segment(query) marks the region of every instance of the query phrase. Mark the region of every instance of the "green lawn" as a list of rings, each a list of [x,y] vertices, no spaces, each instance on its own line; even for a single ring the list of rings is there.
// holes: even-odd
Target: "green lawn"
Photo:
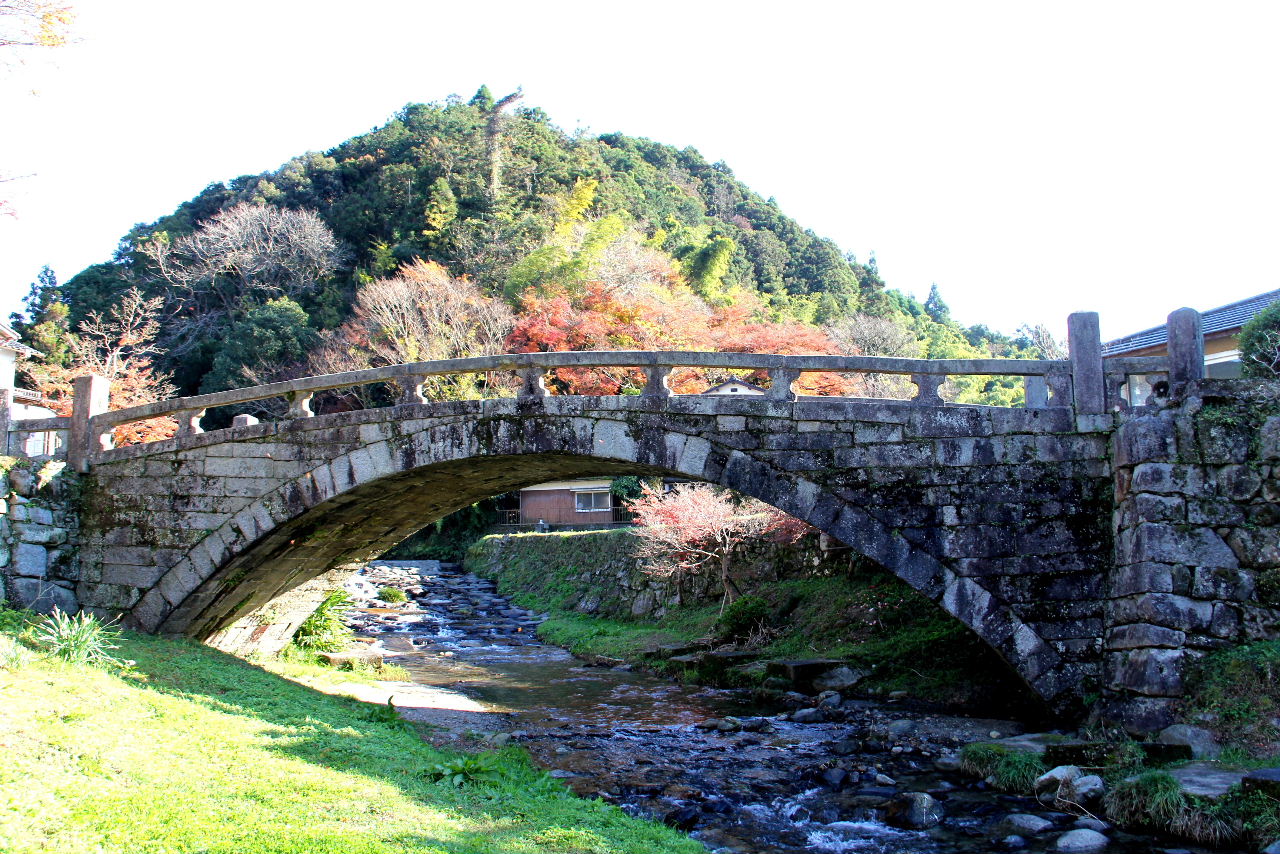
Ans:
[[[571,797],[559,784],[531,766],[523,752],[512,747],[493,755],[496,781],[462,786],[431,782],[426,770],[459,757],[425,745],[406,724],[388,720],[383,710],[296,684],[253,664],[195,644],[126,634],[117,655],[137,662],[127,670],[68,665],[41,658],[6,670],[3,665],[15,635],[0,631],[0,851],[153,854],[175,852],[380,854],[384,852],[562,852],[573,854],[699,852],[703,847],[665,827],[629,818],[611,805]]]

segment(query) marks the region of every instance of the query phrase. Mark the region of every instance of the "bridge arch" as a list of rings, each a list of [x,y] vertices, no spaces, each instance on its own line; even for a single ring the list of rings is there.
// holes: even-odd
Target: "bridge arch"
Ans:
[[[673,475],[720,484],[789,512],[875,561],[946,610],[990,644],[1039,695],[1052,702],[1079,690],[1080,663],[1068,660],[1042,634],[1043,620],[1027,619],[976,566],[1000,551],[994,526],[947,527],[958,493],[931,474],[935,459],[998,466],[1003,457],[1009,474],[965,493],[1036,507],[1061,493],[1062,479],[1009,449],[1035,445],[1025,434],[1047,433],[1036,412],[950,408],[932,416],[909,404],[824,403],[547,397],[414,405],[240,427],[106,452],[95,465],[90,486],[96,493],[84,528],[83,571],[105,588],[136,583],[137,594],[124,609],[128,623],[140,629],[215,639],[254,614],[261,620],[275,597],[319,575],[373,557],[440,516],[487,496],[550,479],[584,475],[635,474]],[[1054,522],[1028,512],[1028,536]],[[1041,482],[1029,497],[1024,469],[1037,470]],[[1007,419],[1017,415],[1002,436],[992,419]],[[145,565],[142,548],[159,555],[154,566]]]

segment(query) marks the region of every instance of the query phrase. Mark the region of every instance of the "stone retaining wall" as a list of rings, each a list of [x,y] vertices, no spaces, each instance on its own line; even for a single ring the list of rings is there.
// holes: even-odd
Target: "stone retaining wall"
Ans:
[[[1179,405],[1125,420],[1115,435],[1116,527],[1115,565],[1108,580],[1105,641],[1107,678],[1101,714],[1137,732],[1153,732],[1172,722],[1177,700],[1184,695],[1188,666],[1210,649],[1276,636],[1280,628],[1280,474],[1280,390],[1275,383],[1206,380],[1191,384]]]
[[[468,551],[466,569],[489,579],[510,579],[522,589],[536,589],[559,607],[606,618],[660,618],[676,605],[719,603],[722,595],[717,575],[695,574],[678,584],[670,577],[655,576],[644,571],[644,562],[634,555],[636,540],[627,529],[609,531],[496,534],[484,537]],[[809,536],[793,546],[763,542],[746,546],[736,560],[735,574],[746,593],[751,591],[753,576],[775,579],[784,576],[847,570],[851,553],[841,548],[834,556],[821,550],[818,536]]]
[[[80,606],[74,590],[79,574],[76,553],[79,529],[78,495],[79,485],[76,475],[66,470],[63,462],[34,463],[19,459],[0,475],[0,596],[13,606],[49,613],[56,607],[68,613],[76,613]]]

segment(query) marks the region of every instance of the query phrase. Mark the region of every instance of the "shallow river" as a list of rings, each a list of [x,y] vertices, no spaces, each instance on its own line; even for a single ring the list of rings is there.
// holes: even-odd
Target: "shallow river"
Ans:
[[[781,718],[785,709],[755,707],[744,692],[685,685],[627,669],[594,667],[536,639],[537,618],[497,595],[491,583],[435,562],[376,562],[347,585],[363,606],[351,612],[352,625],[421,684],[466,699],[466,707],[487,712],[477,729],[500,730],[528,749],[536,761],[578,793],[618,803],[624,810],[685,829],[712,851],[757,854],[804,852],[933,852],[1056,851],[1055,839],[1081,822],[1079,816],[1057,813],[1031,799],[1002,795],[963,775],[935,770],[935,763],[969,740],[1019,732],[1015,723],[912,713],[891,705],[847,700],[818,723],[797,723]],[[1033,813],[1053,822],[1044,832],[1012,839],[1000,822],[1010,813]],[[1128,854],[1167,850],[1161,842],[1108,829],[1109,851]],[[942,821],[924,829],[911,809],[912,793],[926,793],[936,802]],[[372,594],[383,585],[404,588],[411,598],[403,607],[377,607]],[[1168,851],[1199,851],[1168,843]]]

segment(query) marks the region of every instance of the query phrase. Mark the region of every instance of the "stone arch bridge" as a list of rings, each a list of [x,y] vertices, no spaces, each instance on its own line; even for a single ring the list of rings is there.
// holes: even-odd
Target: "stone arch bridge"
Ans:
[[[1164,373],[1177,394],[1198,379],[1194,313],[1171,318],[1172,359],[1102,361],[1095,315],[1072,315],[1070,360],[910,360],[889,358],[644,352],[524,354],[406,365],[292,381],[107,412],[100,378],[80,379],[72,418],[10,424],[10,432],[69,428],[69,466],[82,473],[77,550],[57,573],[72,582],[80,604],[144,631],[189,635],[231,650],[280,646],[325,590],[321,581],[385,550],[439,517],[483,498],[547,480],[583,475],[662,474],[722,484],[795,515],[893,572],[985,639],[1035,692],[1056,708],[1069,709],[1100,685],[1138,726],[1166,708],[1191,636],[1212,633],[1216,610],[1231,594],[1215,588],[1172,617],[1153,615],[1150,595],[1175,592],[1160,579],[1134,583],[1132,565],[1150,568],[1152,543],[1133,543],[1137,508],[1116,512],[1127,496],[1117,479],[1138,457],[1116,445],[1118,390],[1130,373]],[[802,372],[827,370],[902,374],[919,388],[912,400],[800,397],[790,389]],[[644,371],[648,384],[636,396],[559,396],[547,394],[542,377],[559,367],[611,367]],[[671,370],[690,367],[769,371],[770,389],[763,397],[673,395],[667,386]],[[937,394],[946,376],[960,374],[1025,376],[1027,405],[1015,409],[947,404]],[[515,371],[522,379],[516,397],[440,402],[423,400],[422,384],[444,374]],[[396,406],[313,416],[308,402],[318,392],[393,381],[402,394]],[[283,397],[289,413],[270,424],[239,415],[231,427],[202,432],[199,421],[209,408]],[[180,431],[173,439],[112,448],[111,431],[124,424],[161,416],[177,417]],[[1168,442],[1133,440],[1145,454],[1168,454]],[[1207,561],[1229,566],[1229,557],[1214,552]],[[1218,634],[1240,630],[1238,616]]]

